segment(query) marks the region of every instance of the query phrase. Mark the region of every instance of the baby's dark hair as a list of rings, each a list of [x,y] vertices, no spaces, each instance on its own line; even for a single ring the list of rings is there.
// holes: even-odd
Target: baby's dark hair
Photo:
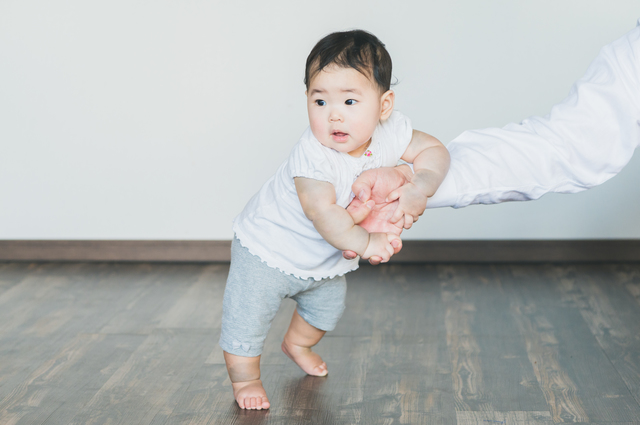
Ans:
[[[343,68],[353,68],[375,82],[382,92],[386,92],[391,86],[392,63],[391,58],[384,45],[375,35],[362,30],[352,30],[343,32],[334,32],[321,39],[314,47],[307,58],[304,82],[308,90],[311,79],[329,65],[336,65]]]

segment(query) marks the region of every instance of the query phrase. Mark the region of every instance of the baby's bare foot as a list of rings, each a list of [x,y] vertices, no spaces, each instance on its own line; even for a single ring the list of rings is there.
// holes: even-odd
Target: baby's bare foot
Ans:
[[[290,343],[285,340],[281,347],[284,353],[300,367],[306,373],[313,376],[326,376],[328,373],[327,366],[320,356],[309,348],[300,346]]]
[[[254,410],[268,409],[270,405],[261,381],[262,380],[258,379],[256,380],[242,382],[232,383],[234,396],[240,408]]]

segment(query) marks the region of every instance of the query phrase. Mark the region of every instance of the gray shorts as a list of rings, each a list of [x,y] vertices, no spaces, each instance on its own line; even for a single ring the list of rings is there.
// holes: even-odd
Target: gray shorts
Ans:
[[[268,266],[242,246],[238,239],[234,237],[231,249],[231,264],[224,294],[221,337],[219,343],[224,351],[238,356],[253,357],[261,354],[267,333],[283,299],[290,298],[297,302],[297,311],[306,322],[320,330],[329,331],[334,329],[345,308],[346,280],[344,276],[317,281],[313,279],[300,279]]]

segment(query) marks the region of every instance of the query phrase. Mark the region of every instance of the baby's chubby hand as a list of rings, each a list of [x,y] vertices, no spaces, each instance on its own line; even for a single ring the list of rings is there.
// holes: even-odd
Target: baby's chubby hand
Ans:
[[[396,210],[390,220],[393,223],[400,223],[405,229],[409,229],[425,211],[427,203],[427,197],[424,192],[414,182],[409,182],[389,194],[386,200],[388,203],[399,199],[399,204]]]
[[[395,251],[394,244],[397,246],[401,241],[397,235],[390,233],[370,233],[369,238],[369,242],[365,251],[361,258],[366,260],[366,259],[378,257],[376,258],[376,262],[387,263]]]

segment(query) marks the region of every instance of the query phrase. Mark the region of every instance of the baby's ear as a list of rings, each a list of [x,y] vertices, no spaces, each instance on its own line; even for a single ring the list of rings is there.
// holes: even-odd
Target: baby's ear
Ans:
[[[395,98],[395,93],[391,90],[387,90],[381,97],[381,113],[380,120],[382,121],[386,120],[390,116],[393,111]]]

